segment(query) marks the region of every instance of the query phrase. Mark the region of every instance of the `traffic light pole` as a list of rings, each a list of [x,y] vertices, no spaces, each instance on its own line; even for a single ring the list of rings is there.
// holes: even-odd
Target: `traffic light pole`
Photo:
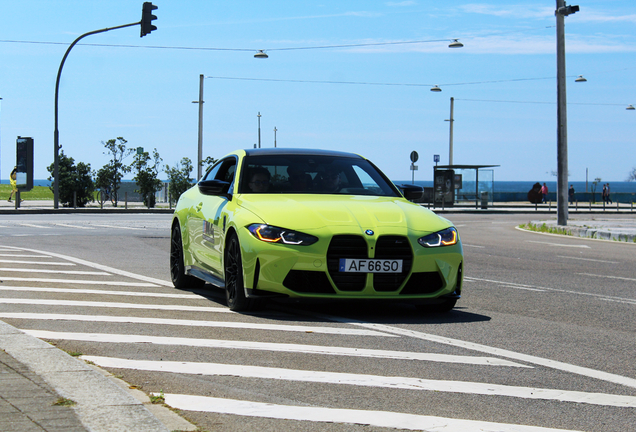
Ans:
[[[86,33],[78,37],[68,48],[60,64],[57,75],[55,91],[54,116],[55,117],[54,142],[54,208],[59,209],[59,150],[61,147],[59,144],[58,116],[59,83],[64,64],[72,48],[82,39],[87,36],[105,32],[112,30],[138,25],[142,22],[136,22],[134,23],[97,30]]]

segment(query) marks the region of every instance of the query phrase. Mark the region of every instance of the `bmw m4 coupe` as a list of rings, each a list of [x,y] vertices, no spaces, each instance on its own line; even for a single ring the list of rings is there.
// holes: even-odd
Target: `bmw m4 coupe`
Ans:
[[[396,186],[370,161],[360,155],[332,151],[278,148],[238,150],[224,157],[209,169],[196,185],[181,195],[174,213],[171,229],[170,271],[173,284],[180,289],[197,288],[208,282],[225,290],[228,307],[236,311],[248,310],[269,299],[332,299],[398,301],[410,303],[424,310],[444,312],[452,309],[461,295],[463,275],[463,251],[459,234],[451,222],[411,201],[421,196],[422,188],[411,185]]]

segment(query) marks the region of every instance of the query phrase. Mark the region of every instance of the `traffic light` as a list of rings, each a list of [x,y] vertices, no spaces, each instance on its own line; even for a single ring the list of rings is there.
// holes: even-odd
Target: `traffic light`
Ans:
[[[140,23],[141,25],[141,31],[140,38],[148,34],[152,31],[158,28],[152,24],[153,19],[154,20],[158,18],[151,12],[159,8],[150,2],[144,2],[142,9],[142,18]]]

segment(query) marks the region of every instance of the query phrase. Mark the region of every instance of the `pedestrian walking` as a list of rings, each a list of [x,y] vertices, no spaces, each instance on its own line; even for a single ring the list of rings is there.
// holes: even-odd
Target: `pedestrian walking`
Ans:
[[[575,191],[572,184],[570,187],[568,191],[569,201],[571,203],[575,202],[574,201],[575,195]]]
[[[12,202],[12,198],[15,193],[16,195],[18,191],[17,186],[17,166],[16,168],[15,166],[10,175],[10,183],[12,190],[9,197],[8,202]]]
[[[607,188],[606,184],[603,184],[602,197],[603,203],[606,204],[607,202]]]
[[[610,203],[613,204],[613,201],[611,200],[610,193],[610,187],[609,183],[607,183],[606,196],[607,203],[610,204]]]
[[[544,181],[542,188],[541,187],[541,191],[543,198],[543,203],[547,203],[548,199],[548,188],[545,182]]]

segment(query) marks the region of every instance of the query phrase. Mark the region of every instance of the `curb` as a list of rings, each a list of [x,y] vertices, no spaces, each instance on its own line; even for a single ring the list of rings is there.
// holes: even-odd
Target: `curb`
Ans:
[[[192,431],[198,429],[168,409],[158,405],[152,407],[153,411],[161,408],[170,414],[162,413],[163,423],[148,409],[147,404],[134,397],[112,379],[110,374],[92,366],[35,337],[29,335],[0,320],[0,348],[20,363],[27,367],[53,388],[61,396],[77,403],[73,408],[80,422],[91,432],[168,432],[175,429]]]

